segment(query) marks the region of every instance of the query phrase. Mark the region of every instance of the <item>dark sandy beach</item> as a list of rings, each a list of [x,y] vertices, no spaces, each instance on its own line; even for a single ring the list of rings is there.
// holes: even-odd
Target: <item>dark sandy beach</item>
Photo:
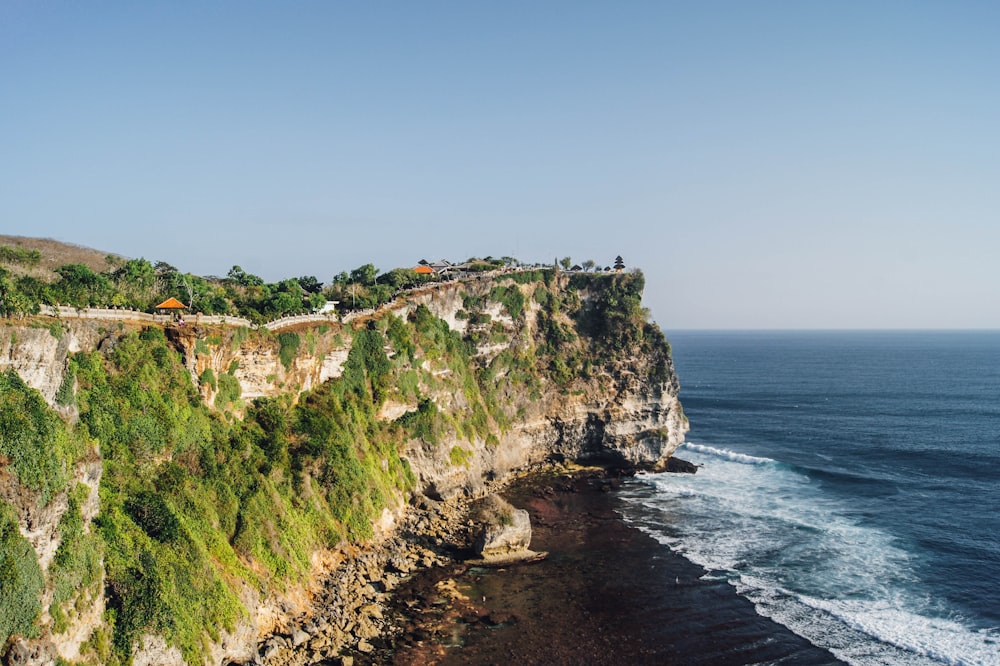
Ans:
[[[550,553],[541,561],[498,568],[476,567],[459,563],[422,572],[396,590],[394,608],[399,632],[390,643],[355,663],[434,664],[720,664],[839,664],[838,659],[755,612],[752,606],[724,582],[700,580],[703,571],[621,520],[615,490],[618,482],[592,474],[581,478],[534,476],[515,484],[502,493],[516,506],[530,511],[533,528],[532,549]]]

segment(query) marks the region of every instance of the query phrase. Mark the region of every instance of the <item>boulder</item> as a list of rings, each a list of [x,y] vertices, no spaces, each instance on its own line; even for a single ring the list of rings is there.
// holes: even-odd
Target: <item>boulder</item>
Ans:
[[[536,558],[539,554],[529,550],[531,531],[530,518],[527,511],[515,508],[503,499],[492,495],[484,501],[479,512],[481,531],[474,545],[475,554],[487,562],[502,562]]]
[[[654,467],[653,471],[658,472],[683,473],[696,473],[698,470],[698,466],[688,461],[671,456],[671,457],[663,461],[658,462]]]

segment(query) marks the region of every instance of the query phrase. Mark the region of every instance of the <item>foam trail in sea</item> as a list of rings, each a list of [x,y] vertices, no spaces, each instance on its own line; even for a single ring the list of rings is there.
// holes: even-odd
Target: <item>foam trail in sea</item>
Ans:
[[[701,466],[697,474],[648,474],[624,488],[622,495],[628,505],[625,518],[707,571],[706,576],[726,580],[753,603],[759,613],[778,622],[850,664],[954,664],[982,666],[1000,665],[1000,635],[994,630],[972,630],[923,589],[913,551],[893,537],[870,526],[799,468],[771,459],[702,444],[687,443],[682,456]]]

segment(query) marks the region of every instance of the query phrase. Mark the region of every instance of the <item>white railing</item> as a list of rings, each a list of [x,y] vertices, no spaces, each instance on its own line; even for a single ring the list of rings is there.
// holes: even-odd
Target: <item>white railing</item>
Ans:
[[[175,315],[153,314],[128,309],[106,308],[77,308],[70,306],[57,306],[41,305],[38,314],[66,319],[85,319],[111,321],[135,321],[139,322],[168,324],[175,320]],[[194,314],[184,316],[184,322],[194,324],[216,324],[240,327],[252,327],[253,323],[244,318],[231,316]]]
[[[39,314],[61,318],[90,319],[98,320],[117,321],[127,320],[160,323],[168,323],[173,318],[169,315],[159,315],[126,309],[104,308],[77,308],[70,306],[55,306],[41,305]]]
[[[308,314],[287,316],[261,325],[262,327],[272,332],[299,324],[306,323],[331,323],[339,320],[337,315],[332,312],[321,314]]]

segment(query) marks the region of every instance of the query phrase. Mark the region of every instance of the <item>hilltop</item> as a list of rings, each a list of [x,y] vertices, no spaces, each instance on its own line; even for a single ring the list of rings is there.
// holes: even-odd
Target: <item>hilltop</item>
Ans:
[[[126,258],[116,254],[57,240],[7,235],[0,234],[0,245],[27,251],[37,251],[39,256],[37,262],[12,261],[0,255],[0,266],[4,266],[16,275],[29,275],[50,282],[59,278],[54,269],[67,264],[82,264],[96,272],[102,272],[113,266],[122,264]]]

